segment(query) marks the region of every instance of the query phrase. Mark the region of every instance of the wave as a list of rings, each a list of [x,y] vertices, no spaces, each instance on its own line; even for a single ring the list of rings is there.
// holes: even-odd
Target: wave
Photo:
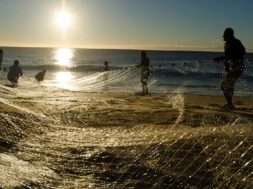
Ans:
[[[57,65],[47,64],[49,65],[24,65],[22,66],[23,70],[34,71],[43,70],[41,69],[46,69],[48,71],[59,71],[63,70],[65,71],[82,72],[100,72],[104,71],[104,66],[90,65],[81,65],[69,67],[65,66]],[[111,66],[110,69],[113,70],[127,68],[125,67],[115,66]]]
[[[222,71],[212,71],[214,70],[208,71],[204,71],[180,70],[174,70],[162,69],[160,70],[153,70],[152,73],[153,75],[158,76],[162,78],[172,78],[177,79],[180,77],[184,78],[186,77],[190,79],[205,79],[207,78],[212,79],[224,77],[222,76],[226,74]],[[253,71],[252,73],[249,69],[242,74],[241,78],[249,80],[253,78]]]
[[[195,77],[202,76],[214,78],[220,76],[223,72],[223,64],[209,64],[207,60],[205,61],[182,61],[178,62],[174,61],[161,64],[157,62],[152,63],[152,72],[157,73],[161,76],[164,77],[179,76],[183,76],[187,75],[190,77]],[[47,64],[26,64],[22,65],[23,71],[33,72],[37,72],[43,69],[45,69],[49,72],[68,71],[82,74],[83,73],[89,73],[104,72],[104,66],[96,63],[92,64],[84,64],[86,65],[77,64],[76,66],[68,67],[63,66],[54,64],[51,62]],[[253,74],[253,67],[251,64],[247,64],[243,76],[247,79],[252,78]],[[110,70],[118,70],[122,69],[133,68],[133,65],[124,65],[119,63],[110,66]]]
[[[135,67],[123,68],[115,67],[109,71],[105,72],[101,71],[103,67],[95,66],[79,66],[81,67],[69,68],[71,70],[63,70],[64,74],[70,72],[76,76],[68,80],[51,77],[46,77],[45,81],[39,84],[32,78],[27,77],[21,78],[21,88],[29,92],[29,91],[44,90],[39,88],[43,87],[52,87],[56,89],[61,89],[73,91],[88,92],[135,92],[141,90],[140,77],[140,70]],[[222,80],[223,76],[220,72],[211,71],[213,72],[202,72],[195,70],[190,70],[168,69],[160,68],[158,69],[152,69],[149,82],[151,92],[160,92],[165,93],[180,86],[187,90],[202,92],[199,90],[214,90],[218,89]],[[250,83],[252,76],[250,72],[246,72],[240,79],[239,84],[243,91],[246,87],[248,91],[253,87]],[[11,89],[8,87],[2,85],[0,88],[0,93],[4,94],[9,92],[14,93],[16,89]],[[75,75],[75,69],[83,73]],[[186,80],[188,84],[183,84]],[[56,68],[55,66],[51,66],[51,68]],[[55,73],[62,71],[58,70]]]

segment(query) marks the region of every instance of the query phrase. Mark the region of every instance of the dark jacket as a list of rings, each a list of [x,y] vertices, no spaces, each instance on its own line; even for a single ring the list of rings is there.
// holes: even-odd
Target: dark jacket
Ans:
[[[40,72],[35,75],[35,79],[40,82],[41,81],[45,80],[44,79],[45,73],[46,72],[42,71]]]
[[[239,60],[243,60],[244,56],[246,53],[245,47],[243,45],[240,40],[236,39],[237,38],[232,38],[232,39],[226,42],[225,45],[224,50],[225,48],[225,55],[227,60],[235,60],[233,61]]]
[[[19,76],[22,76],[23,74],[22,69],[17,65],[12,65],[10,68],[10,69],[7,76],[8,78],[8,80],[13,81],[14,81],[18,80]]]
[[[225,68],[227,71],[231,69],[236,69],[239,67],[243,66],[243,60],[246,53],[245,47],[243,45],[240,40],[237,39],[233,37],[233,38],[225,43],[225,48],[224,46],[225,54]],[[230,61],[233,64],[229,64]]]

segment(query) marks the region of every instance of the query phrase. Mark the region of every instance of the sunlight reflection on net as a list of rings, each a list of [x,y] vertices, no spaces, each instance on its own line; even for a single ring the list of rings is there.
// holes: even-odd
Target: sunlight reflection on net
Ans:
[[[55,81],[56,81],[55,83],[57,87],[64,88],[70,88],[72,86],[72,82],[74,78],[74,75],[70,72],[57,72],[55,75]]]

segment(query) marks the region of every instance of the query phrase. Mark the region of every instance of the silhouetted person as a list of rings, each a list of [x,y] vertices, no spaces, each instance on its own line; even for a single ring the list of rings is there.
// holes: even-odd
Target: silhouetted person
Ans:
[[[105,65],[104,70],[105,71],[109,71],[109,68],[108,61],[104,61],[104,67]]]
[[[246,53],[245,48],[241,42],[241,41],[235,38],[233,29],[229,28],[226,28],[224,32],[223,37],[225,42],[224,51],[225,49],[225,54],[224,56],[212,59],[211,62],[215,62],[224,61],[224,64],[226,75],[222,83],[221,88],[222,89],[227,102],[227,104],[222,108],[227,111],[230,111],[235,108],[232,102],[232,100],[234,93],[234,87],[236,82],[242,74],[245,66],[244,65],[244,57]]]
[[[13,87],[16,87],[18,85],[18,81],[19,77],[23,75],[22,69],[19,66],[19,61],[17,60],[15,60],[13,65],[11,66],[7,76],[8,80],[12,83]]]
[[[108,85],[109,71],[108,73],[109,69],[108,61],[104,61],[104,68],[103,73],[104,71],[103,76],[102,80],[103,78],[103,83],[104,89],[102,90],[107,91],[108,89]]]
[[[141,68],[141,78],[140,78],[142,85],[142,89],[143,95],[145,95],[149,94],[148,89],[148,80],[150,73],[150,61],[146,54],[146,51],[141,51],[141,60],[140,65],[137,66]]]
[[[3,56],[3,51],[4,50],[0,49],[0,70],[3,70],[2,64]]]
[[[46,70],[45,69],[41,71],[35,75],[35,79],[39,82],[43,81],[46,73]]]

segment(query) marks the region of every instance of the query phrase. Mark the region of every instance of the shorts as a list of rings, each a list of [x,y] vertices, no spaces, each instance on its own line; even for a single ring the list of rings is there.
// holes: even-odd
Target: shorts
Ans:
[[[150,73],[149,69],[145,68],[142,68],[141,71],[141,82],[147,82],[148,78],[150,74]]]
[[[241,66],[241,67],[235,70],[232,70],[228,71],[228,72],[223,81],[221,87],[222,90],[228,91],[232,91],[234,90],[234,86],[236,82],[237,82],[239,78],[242,74],[244,69],[244,66]]]

